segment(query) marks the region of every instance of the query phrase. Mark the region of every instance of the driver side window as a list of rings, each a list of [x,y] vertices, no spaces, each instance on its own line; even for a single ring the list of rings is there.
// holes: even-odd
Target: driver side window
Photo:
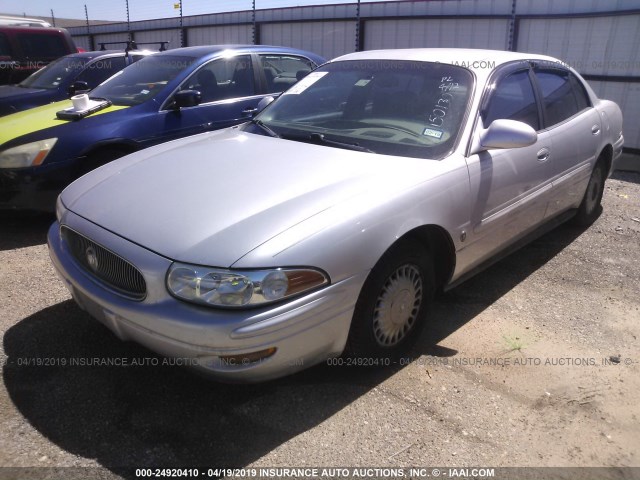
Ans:
[[[233,98],[255,95],[254,77],[251,58],[248,54],[234,57],[213,60],[195,72],[181,85],[180,90],[198,90],[202,96],[202,103],[206,103]]]
[[[536,131],[540,130],[540,125],[537,105],[528,70],[522,70],[511,74],[499,81],[486,109],[483,113],[482,118],[485,129],[496,119],[509,119],[523,122],[529,125]]]

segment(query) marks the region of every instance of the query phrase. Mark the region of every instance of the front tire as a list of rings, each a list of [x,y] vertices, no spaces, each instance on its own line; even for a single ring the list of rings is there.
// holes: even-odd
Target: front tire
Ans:
[[[596,164],[593,170],[585,193],[576,215],[573,220],[573,223],[578,226],[587,227],[594,223],[602,211],[601,202],[603,196],[606,177],[607,173],[605,167],[605,163],[600,160]]]
[[[435,290],[434,272],[430,256],[421,244],[414,240],[404,240],[392,247],[378,262],[367,277],[356,304],[345,352],[347,357],[396,359],[414,344],[425,325],[427,312]]]

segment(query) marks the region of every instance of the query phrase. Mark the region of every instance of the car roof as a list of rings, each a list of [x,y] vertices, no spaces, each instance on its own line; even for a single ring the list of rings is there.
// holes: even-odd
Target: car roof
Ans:
[[[257,51],[275,53],[298,53],[318,57],[320,56],[305,51],[293,48],[265,45],[233,44],[225,44],[221,45],[216,45],[198,46],[177,48],[158,53],[161,55],[174,55],[189,56],[194,58],[198,58],[228,50],[240,52],[253,52]]]
[[[455,64],[488,61],[495,62],[496,65],[516,60],[535,59],[540,59],[554,61],[559,61],[556,59],[545,55],[517,52],[483,49],[445,48],[412,48],[408,49],[371,50],[347,54],[332,60],[337,61],[361,59],[371,60],[372,59],[387,59],[410,60],[426,61]]]
[[[67,55],[64,57],[69,58],[94,59],[103,56],[119,55],[124,55],[125,51],[123,50],[98,50],[94,51],[90,51],[74,53]],[[143,55],[147,55],[157,53],[149,50],[129,50],[128,53],[130,54]]]
[[[0,30],[5,33],[30,33],[50,35],[51,34],[65,34],[67,33],[65,29],[56,27],[32,26],[24,26],[4,25],[0,25]]]
[[[415,48],[411,49],[397,49],[364,51],[343,55],[330,62],[354,60],[406,60],[436,62],[461,66],[473,71],[480,77],[486,77],[498,66],[505,63],[521,60],[537,60],[561,64],[561,60],[545,55],[506,51],[483,49],[441,48]]]
[[[51,25],[46,21],[42,19],[31,18],[15,16],[0,15],[0,26],[25,26],[30,27],[34,26],[39,27],[51,27]]]

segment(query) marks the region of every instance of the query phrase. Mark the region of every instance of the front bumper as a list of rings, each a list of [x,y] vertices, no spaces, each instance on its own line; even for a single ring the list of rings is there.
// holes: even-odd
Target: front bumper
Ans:
[[[286,375],[321,362],[330,357],[339,355],[344,349],[356,300],[368,272],[357,275],[302,297],[283,303],[255,309],[239,310],[222,310],[198,306],[177,300],[168,294],[165,287],[165,275],[172,261],[149,251],[95,225],[68,211],[63,219],[66,225],[125,258],[141,271],[147,283],[147,297],[142,301],[130,300],[110,291],[87,273],[72,257],[60,235],[58,222],[53,224],[48,233],[49,250],[53,264],[78,305],[104,324],[122,340],[132,340],[166,356],[180,359],[180,364],[189,366],[223,380],[243,382],[262,381]],[[255,363],[234,364],[221,360],[219,356],[238,355],[272,348],[278,349],[271,357]]]
[[[75,160],[42,165],[38,167],[19,169],[6,169],[0,168],[0,210],[29,210],[47,212],[54,212],[57,195],[68,185],[78,177],[77,163]]]

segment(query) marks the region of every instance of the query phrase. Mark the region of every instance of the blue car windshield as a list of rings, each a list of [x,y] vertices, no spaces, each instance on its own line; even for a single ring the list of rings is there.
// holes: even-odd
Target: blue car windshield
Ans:
[[[259,115],[253,123],[243,127],[249,131],[264,134],[265,128],[285,139],[307,142],[332,147],[374,152],[381,154],[436,159],[442,158],[452,150],[461,131],[473,86],[473,74],[465,68],[434,62],[387,60],[356,60],[330,63],[319,68],[302,79]]]
[[[55,89],[73,79],[80,73],[87,63],[89,59],[73,57],[63,57],[52,62],[48,65],[29,76],[18,85],[21,87],[27,88],[50,89]]]
[[[92,91],[90,97],[104,98],[110,100],[114,105],[131,106],[140,104],[154,97],[162,91],[170,81],[192,64],[196,59],[192,57],[161,55],[156,56],[152,55],[142,59],[122,70]]]

